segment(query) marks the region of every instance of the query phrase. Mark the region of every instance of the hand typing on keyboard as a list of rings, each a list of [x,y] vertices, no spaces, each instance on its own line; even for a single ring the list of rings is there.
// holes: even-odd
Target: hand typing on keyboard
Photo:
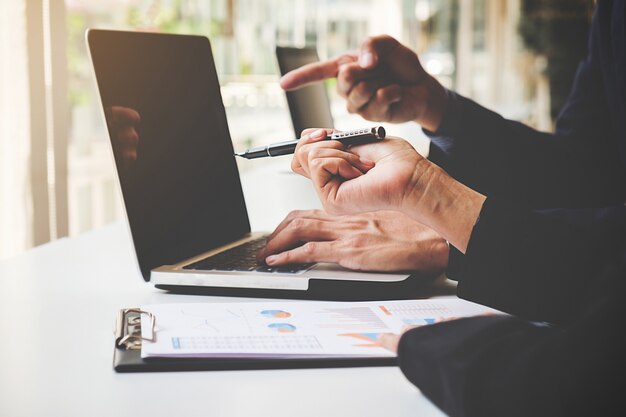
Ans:
[[[374,271],[423,271],[427,272],[443,270],[447,266],[449,249],[445,240],[431,229],[398,212],[384,211],[342,216],[332,216],[321,210],[291,212],[269,237],[266,246],[259,253],[257,258],[272,267],[305,262],[327,262],[336,263],[348,269]]]
[[[253,240],[203,259],[186,266],[182,269],[199,270],[232,271],[250,271],[273,273],[300,273],[311,267],[312,263],[302,264],[292,264],[275,267],[268,266],[263,262],[257,260],[257,253],[265,246],[267,236],[263,236]]]

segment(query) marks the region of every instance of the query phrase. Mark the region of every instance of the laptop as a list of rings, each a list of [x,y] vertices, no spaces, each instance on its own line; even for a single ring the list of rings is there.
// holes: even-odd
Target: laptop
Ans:
[[[331,112],[329,99],[325,84],[320,82],[292,91],[287,91],[286,96],[293,125],[296,136],[299,136],[304,129],[312,127],[334,127],[334,122]],[[307,64],[320,61],[316,48],[312,47],[301,48],[281,46],[276,46],[276,55],[281,75]]]
[[[179,293],[266,297],[307,298],[337,300],[395,298],[410,297],[417,281],[409,274],[372,273],[351,271],[333,264],[292,265],[273,269],[256,263],[255,253],[265,244],[265,235],[251,232],[247,209],[236,163],[211,47],[207,37],[180,35],[100,30],[87,31],[86,37],[111,144],[125,211],[140,272],[144,280],[159,288]]]

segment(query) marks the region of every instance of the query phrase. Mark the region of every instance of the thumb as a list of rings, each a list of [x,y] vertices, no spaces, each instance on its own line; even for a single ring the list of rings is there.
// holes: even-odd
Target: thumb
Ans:
[[[392,49],[398,45],[398,41],[395,39],[387,35],[383,35],[379,36],[372,36],[365,39],[361,45],[359,52],[359,65],[365,69],[371,69],[375,67],[381,58],[384,58]]]

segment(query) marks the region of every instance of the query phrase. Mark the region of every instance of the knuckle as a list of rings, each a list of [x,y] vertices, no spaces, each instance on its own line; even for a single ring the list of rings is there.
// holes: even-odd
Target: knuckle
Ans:
[[[357,166],[358,166],[361,164],[360,157],[354,154],[350,153],[347,158],[348,158],[352,165]]]
[[[338,95],[343,98],[347,98],[347,91],[342,88],[341,83],[338,83],[336,89]]]
[[[322,150],[319,148],[314,148],[310,150],[308,154],[308,158],[310,161],[313,160],[320,158],[321,158],[322,154]]]
[[[367,249],[371,244],[370,236],[365,232],[361,232],[354,236],[354,244],[356,248],[361,249]]]
[[[309,154],[314,148],[315,150],[317,145],[311,144],[305,144],[307,143],[299,145],[300,149],[300,150],[296,152],[296,157],[297,155],[299,161],[302,161],[308,159]]]
[[[372,105],[370,105],[363,107],[359,112],[359,114],[364,118],[368,120],[375,120],[376,118],[376,113]]]
[[[370,85],[368,83],[364,82],[360,82],[353,90],[357,96],[359,96],[363,98],[369,98],[372,94],[372,89]]]
[[[377,91],[376,96],[379,101],[387,102],[392,100],[395,96],[395,90],[390,88],[385,88],[387,89],[381,89]]]
[[[312,128],[308,128],[303,130],[302,131],[300,135],[301,138],[307,135],[308,135],[314,131],[314,129]]]
[[[292,263],[293,255],[291,252],[292,251],[287,251],[280,254],[278,259],[279,259],[280,262],[285,264]]]
[[[354,84],[357,74],[357,67],[354,65],[345,65],[345,67],[342,72],[342,77],[343,81],[351,86]]]
[[[291,229],[295,229],[297,230],[302,228],[305,227],[306,223],[306,220],[302,218],[298,217],[296,217],[291,221],[289,226],[290,226]]]
[[[305,254],[310,255],[314,253],[318,249],[318,245],[317,242],[308,242],[302,246],[302,249]]]
[[[356,235],[346,239],[345,244],[349,247],[353,249],[357,249],[362,247],[363,243],[362,238],[358,235]]]
[[[321,158],[315,158],[310,160],[309,165],[311,169],[317,169],[321,168],[324,164],[324,160]]]
[[[344,145],[339,141],[335,140],[332,140],[325,143],[325,147],[337,150],[340,150],[344,148]]]
[[[374,46],[377,42],[379,37],[371,35],[370,35],[363,40],[361,44],[361,48],[364,48]]]
[[[371,36],[370,41],[371,45],[374,46],[378,46],[378,45],[390,42],[397,43],[397,40],[391,36],[389,35],[383,34],[381,35]]]
[[[301,210],[293,210],[288,213],[287,218],[289,220],[293,219],[297,217],[301,214]]]
[[[315,210],[311,209],[308,209],[304,210],[298,210],[301,217],[309,217],[313,215],[315,215]]]

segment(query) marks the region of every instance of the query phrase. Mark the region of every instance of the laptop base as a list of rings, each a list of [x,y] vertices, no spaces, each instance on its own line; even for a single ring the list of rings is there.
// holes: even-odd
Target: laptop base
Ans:
[[[425,298],[437,295],[450,295],[455,293],[455,289],[435,284],[438,278],[442,276],[438,273],[415,273],[401,281],[393,282],[351,281],[346,280],[310,279],[308,290],[259,289],[225,287],[214,287],[158,284],[154,287],[176,294],[263,298],[300,299],[330,301],[364,301]]]

